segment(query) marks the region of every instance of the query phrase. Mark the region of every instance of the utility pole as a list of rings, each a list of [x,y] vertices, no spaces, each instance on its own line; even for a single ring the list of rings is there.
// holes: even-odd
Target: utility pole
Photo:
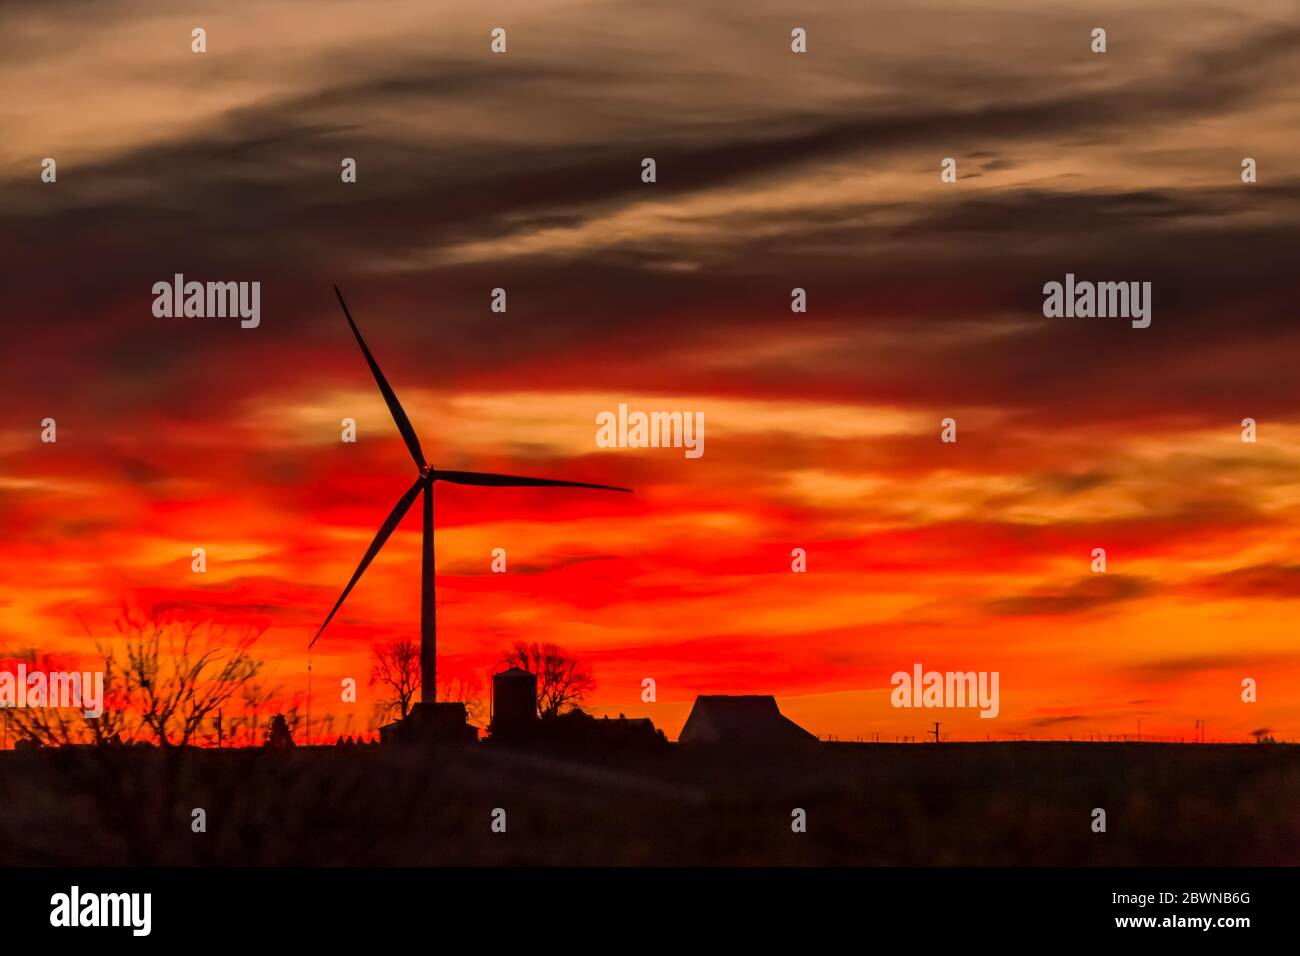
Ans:
[[[308,673],[308,692],[306,708],[306,738],[304,744],[310,746],[311,716],[312,682],[312,663],[309,649],[307,669]]]
[[[935,742],[938,743],[940,742],[940,731],[939,733],[940,722],[935,720],[933,733]]]

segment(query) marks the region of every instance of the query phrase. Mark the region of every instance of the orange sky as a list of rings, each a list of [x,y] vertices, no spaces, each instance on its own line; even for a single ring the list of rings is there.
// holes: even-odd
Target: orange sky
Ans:
[[[436,17],[411,2],[372,18],[338,4],[276,1],[197,15],[126,3],[114,17],[74,4],[0,12],[4,105],[2,246],[13,276],[0,378],[0,652],[86,653],[125,599],[180,615],[267,626],[258,648],[289,693],[305,691],[308,644],[389,508],[416,476],[330,291],[337,281],[436,465],[633,486],[633,497],[563,490],[436,488],[440,671],[483,679],[513,641],[556,641],[595,670],[594,713],[647,715],[674,737],[697,693],[776,693],[786,714],[823,736],[920,735],[936,717],[955,738],[1153,734],[1245,741],[1255,729],[1300,736],[1300,404],[1294,267],[1300,186],[1292,171],[1298,28],[1293,5],[1175,7],[1104,4],[1087,15],[1030,4],[884,5],[871,24],[760,3],[744,26],[688,6],[526,4],[492,11],[511,31],[511,53],[492,59],[486,20],[467,4]],[[371,727],[370,645],[419,632],[419,507],[371,567],[313,653],[313,716],[356,731]],[[1001,716],[892,709],[889,676],[920,662],[928,669],[1000,671]],[[1040,288],[1065,276],[1154,282],[1153,324],[1043,318]],[[173,276],[263,282],[263,323],[153,317],[151,285]],[[618,407],[704,412],[706,452],[597,448],[595,415]],[[1112,34],[1106,59],[1086,49],[1096,17]],[[788,53],[789,26],[810,29],[806,59]],[[1241,156],[1259,159],[1260,183],[1239,183]],[[203,21],[210,52],[189,53],[189,29]],[[339,182],[340,157],[358,158],[358,183]],[[60,160],[57,184],[38,181],[43,156]],[[958,157],[958,183],[938,182],[944,156]],[[792,287],[808,289],[809,313],[789,312]],[[639,181],[645,155],[659,160],[659,183]],[[358,678],[358,704],[338,700],[343,678]],[[506,315],[487,309],[494,287],[510,292]],[[808,550],[808,573],[790,573],[793,547]],[[339,441],[343,417],[359,422],[357,444]],[[1259,420],[1259,442],[1240,441],[1245,416]],[[57,419],[58,443],[39,441],[44,417]],[[1258,681],[1258,703],[1240,701],[1242,678]],[[191,573],[192,548],[207,549],[208,572]],[[496,547],[507,550],[509,572],[489,573]],[[957,443],[938,440],[945,417],[958,421]],[[1105,575],[1089,570],[1095,547],[1109,554]],[[643,678],[657,681],[657,703],[640,702]]]

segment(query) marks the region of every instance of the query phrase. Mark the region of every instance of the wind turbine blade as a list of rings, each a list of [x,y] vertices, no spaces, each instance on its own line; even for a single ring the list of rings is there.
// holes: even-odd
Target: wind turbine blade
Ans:
[[[571,487],[631,493],[633,489],[607,485],[488,473],[460,471],[448,471],[439,469],[434,472],[434,479],[458,484],[501,487]]]
[[[427,465],[414,429],[409,419],[391,387],[364,341],[337,286],[334,286],[334,290],[351,328],[398,428],[414,460],[419,468],[424,469]]]
[[[398,501],[372,541],[351,579],[315,636],[309,644],[309,649],[315,644],[368,566],[391,535],[423,488],[425,480],[422,476],[412,486]]]

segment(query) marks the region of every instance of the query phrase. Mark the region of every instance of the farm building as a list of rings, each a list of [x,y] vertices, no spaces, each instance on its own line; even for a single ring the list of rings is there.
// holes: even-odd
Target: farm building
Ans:
[[[798,746],[816,743],[817,737],[782,715],[773,695],[699,695],[678,738],[679,744],[692,746],[707,745],[724,746],[732,748],[764,748]]]

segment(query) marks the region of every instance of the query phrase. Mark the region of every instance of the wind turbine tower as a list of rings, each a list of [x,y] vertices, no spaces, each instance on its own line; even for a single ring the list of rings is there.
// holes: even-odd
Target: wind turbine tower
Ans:
[[[490,473],[436,469],[426,460],[414,428],[401,404],[364,340],[337,286],[334,290],[348,323],[417,469],[417,477],[396,503],[380,527],[342,593],[309,645],[309,650],[320,637],[361,577],[419,496],[422,500],[421,616],[420,627],[421,701],[424,713],[431,715],[436,712],[436,615],[434,537],[434,487],[436,482],[493,487],[564,487],[630,493],[631,489],[607,485]],[[444,721],[428,718],[431,726]],[[460,714],[464,713],[463,705],[457,704]]]

